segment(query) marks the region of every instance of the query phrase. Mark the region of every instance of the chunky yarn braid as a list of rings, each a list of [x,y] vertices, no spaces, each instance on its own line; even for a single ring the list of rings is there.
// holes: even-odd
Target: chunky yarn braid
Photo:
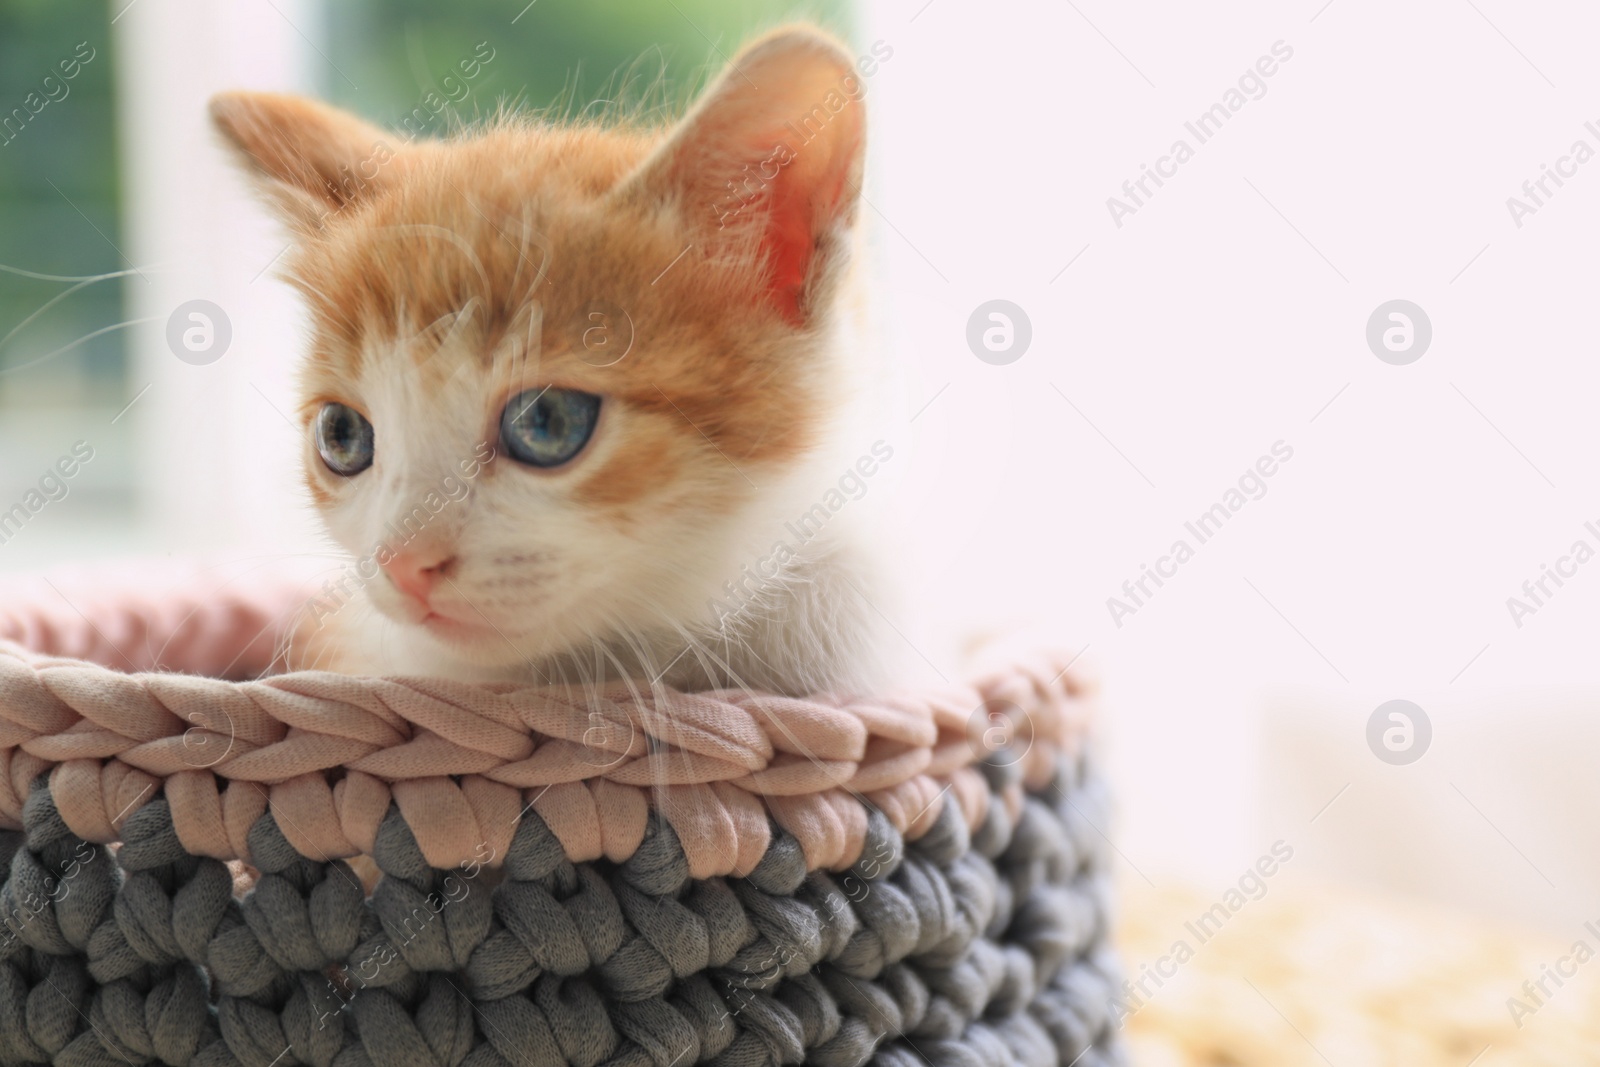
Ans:
[[[1039,656],[946,692],[793,699],[742,691],[675,693],[614,685],[593,693],[302,672],[269,676],[271,626],[295,606],[293,581],[263,580],[149,593],[134,576],[122,587],[0,599],[0,1067],[694,1067],[921,1067],[1106,1067],[1123,1062],[1110,1007],[1120,977],[1110,944],[1105,797],[1090,747],[1090,692],[1063,657]]]
[[[22,831],[0,835],[9,872],[0,895],[0,1064],[368,1067],[774,1067],[788,1064],[965,1067],[1058,1067],[1120,1063],[1107,1011],[1117,969],[1106,946],[1108,913],[1105,846],[1090,821],[1105,817],[1105,792],[1082,756],[1062,759],[1048,782],[1027,794],[1014,817],[996,802],[973,832],[951,804],[918,840],[907,843],[880,811],[871,812],[863,857],[845,873],[808,870],[800,843],[776,825],[762,859],[745,877],[694,879],[671,825],[655,816],[639,849],[624,862],[573,863],[536,810],[525,812],[498,867],[469,863],[449,870],[430,867],[397,807],[382,820],[371,858],[380,874],[369,894],[363,872],[347,860],[313,861],[291,846],[269,810],[248,831],[255,872],[183,850],[164,799],[150,801],[127,820],[119,846],[86,843],[66,826],[43,779],[29,792]],[[1014,767],[983,765],[994,789],[1014,784]]]

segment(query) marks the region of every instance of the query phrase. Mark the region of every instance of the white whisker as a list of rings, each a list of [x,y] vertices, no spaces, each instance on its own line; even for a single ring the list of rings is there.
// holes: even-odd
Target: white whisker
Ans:
[[[92,332],[49,353],[15,366],[0,368],[0,375],[10,374],[36,366],[57,356],[64,354],[97,337],[125,328],[161,320],[161,315],[130,320],[108,326]]]

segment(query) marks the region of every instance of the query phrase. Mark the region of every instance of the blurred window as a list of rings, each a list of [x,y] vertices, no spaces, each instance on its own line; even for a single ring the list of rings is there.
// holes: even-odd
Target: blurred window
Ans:
[[[130,268],[121,252],[118,159],[108,5],[102,0],[10,0],[0,7],[0,266],[0,418],[0,512],[18,502],[71,445],[78,420],[90,415],[105,426],[126,401],[127,353],[121,278],[77,281]],[[127,465],[104,461],[86,466],[70,488],[77,500],[50,506],[83,517],[125,512],[132,504]]]

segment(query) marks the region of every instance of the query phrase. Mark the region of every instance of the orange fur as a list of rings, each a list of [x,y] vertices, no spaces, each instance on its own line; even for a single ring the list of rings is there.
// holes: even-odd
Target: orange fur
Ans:
[[[303,372],[302,419],[308,428],[324,403],[339,402],[364,413],[375,427],[376,458],[369,473],[335,476],[307,446],[307,486],[338,537],[357,553],[406,498],[363,504],[360,496],[422,478],[395,456],[431,433],[439,439],[425,462],[496,444],[502,408],[520,392],[551,387],[600,395],[604,406],[592,445],[566,468],[535,470],[498,454],[474,477],[472,507],[502,519],[514,512],[600,533],[663,555],[654,571],[634,560],[623,571],[684,601],[684,574],[708,568],[692,541],[721,519],[768,509],[761,522],[775,526],[785,504],[763,499],[764,483],[786,481],[819,447],[846,375],[834,338],[845,281],[866,128],[850,59],[838,44],[813,29],[780,30],[746,48],[681,123],[670,129],[557,126],[509,116],[451,141],[408,144],[324,105],[270,94],[226,93],[213,102],[213,119],[302,238],[288,259],[287,276],[308,304],[315,336]],[[453,516],[424,539],[456,550],[450,571],[480,594],[470,606],[491,623],[507,587],[571,587],[580,578],[551,572],[549,558],[577,564],[580,547],[547,545],[525,556],[530,573],[488,574],[514,552]],[[598,308],[617,339],[632,339],[626,356],[607,365],[585,346]],[[659,543],[666,529],[689,543],[676,560]],[[537,641],[545,653],[563,649],[563,637]]]

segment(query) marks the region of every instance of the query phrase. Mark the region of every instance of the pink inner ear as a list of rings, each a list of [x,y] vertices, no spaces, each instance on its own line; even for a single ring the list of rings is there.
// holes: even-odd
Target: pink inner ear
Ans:
[[[650,203],[673,199],[701,232],[703,242],[725,245],[736,258],[756,247],[765,277],[764,297],[790,325],[803,326],[812,309],[805,307],[805,293],[830,245],[821,239],[853,209],[854,185],[859,179],[865,130],[853,60],[839,44],[813,30],[782,29],[745,49],[678,128],[623,186],[625,196],[642,196]],[[767,167],[782,153],[777,174]]]
[[[842,205],[850,160],[859,147],[853,143],[841,146],[820,138],[799,148],[795,157],[774,180],[769,199],[769,212],[761,247],[768,271],[768,291],[775,307],[787,322],[798,327],[806,320],[801,304],[821,229],[835,222]],[[822,164],[804,158],[805,152],[829,154]]]
[[[780,181],[772,194],[768,227],[761,246],[769,271],[768,291],[777,310],[790,325],[802,326],[804,318],[800,305],[815,246],[810,198],[793,181]]]

